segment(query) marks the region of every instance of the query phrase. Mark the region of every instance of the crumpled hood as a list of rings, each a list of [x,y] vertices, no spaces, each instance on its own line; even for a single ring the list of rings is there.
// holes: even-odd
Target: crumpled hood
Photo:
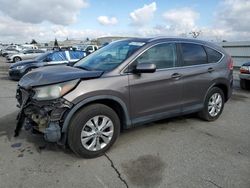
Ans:
[[[35,86],[39,86],[53,84],[78,79],[82,79],[97,78],[101,76],[103,72],[104,71],[88,71],[68,66],[60,65],[55,65],[57,66],[52,66],[39,68],[32,71],[28,73],[22,77],[18,84],[22,87],[28,89]]]

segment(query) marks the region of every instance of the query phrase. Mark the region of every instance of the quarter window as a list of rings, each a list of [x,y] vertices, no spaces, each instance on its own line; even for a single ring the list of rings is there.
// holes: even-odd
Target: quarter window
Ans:
[[[207,51],[208,59],[208,63],[215,63],[219,61],[222,57],[222,54],[217,51],[212,49],[208,47],[205,47],[206,53]]]
[[[139,57],[136,59],[137,63],[151,63],[155,64],[157,69],[161,69],[175,67],[176,65],[177,58],[176,57],[176,45],[171,43],[167,43],[163,44],[160,44],[153,47],[149,49],[145,52]]]
[[[181,46],[182,49],[183,63],[184,66],[188,66],[195,65],[204,64],[208,63],[207,58],[207,57],[206,53],[204,49],[201,45],[186,43],[182,43]]]

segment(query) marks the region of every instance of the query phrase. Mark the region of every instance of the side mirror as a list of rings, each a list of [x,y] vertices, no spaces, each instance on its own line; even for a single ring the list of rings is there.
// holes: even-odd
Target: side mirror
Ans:
[[[156,67],[155,64],[141,63],[139,64],[138,64],[133,72],[136,73],[154,73],[156,71]]]
[[[45,57],[44,62],[50,62],[52,60],[50,58],[46,58]]]

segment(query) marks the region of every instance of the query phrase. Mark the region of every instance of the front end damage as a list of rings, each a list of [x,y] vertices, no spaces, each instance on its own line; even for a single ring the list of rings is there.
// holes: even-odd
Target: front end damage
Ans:
[[[17,119],[17,126],[15,132],[15,136],[19,136],[18,135],[23,126],[26,130],[31,130],[34,132],[38,132],[43,134],[46,141],[51,142],[56,142],[60,143],[62,136],[62,125],[66,116],[69,111],[73,106],[73,104],[63,98],[60,98],[52,100],[40,101],[33,99],[34,92],[30,88],[29,90],[19,87],[18,86],[16,97],[18,101],[20,109]]]

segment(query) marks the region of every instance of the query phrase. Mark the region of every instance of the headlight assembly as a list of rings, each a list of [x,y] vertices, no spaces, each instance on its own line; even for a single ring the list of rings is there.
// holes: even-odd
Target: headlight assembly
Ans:
[[[18,70],[19,70],[24,68],[26,66],[23,65],[22,66],[18,66],[14,68]]]
[[[71,81],[66,82],[55,84],[56,85],[51,85],[39,87],[34,88],[35,94],[33,97],[34,99],[39,100],[49,100],[56,99],[64,95],[73,89],[77,84],[79,80],[73,80]]]

